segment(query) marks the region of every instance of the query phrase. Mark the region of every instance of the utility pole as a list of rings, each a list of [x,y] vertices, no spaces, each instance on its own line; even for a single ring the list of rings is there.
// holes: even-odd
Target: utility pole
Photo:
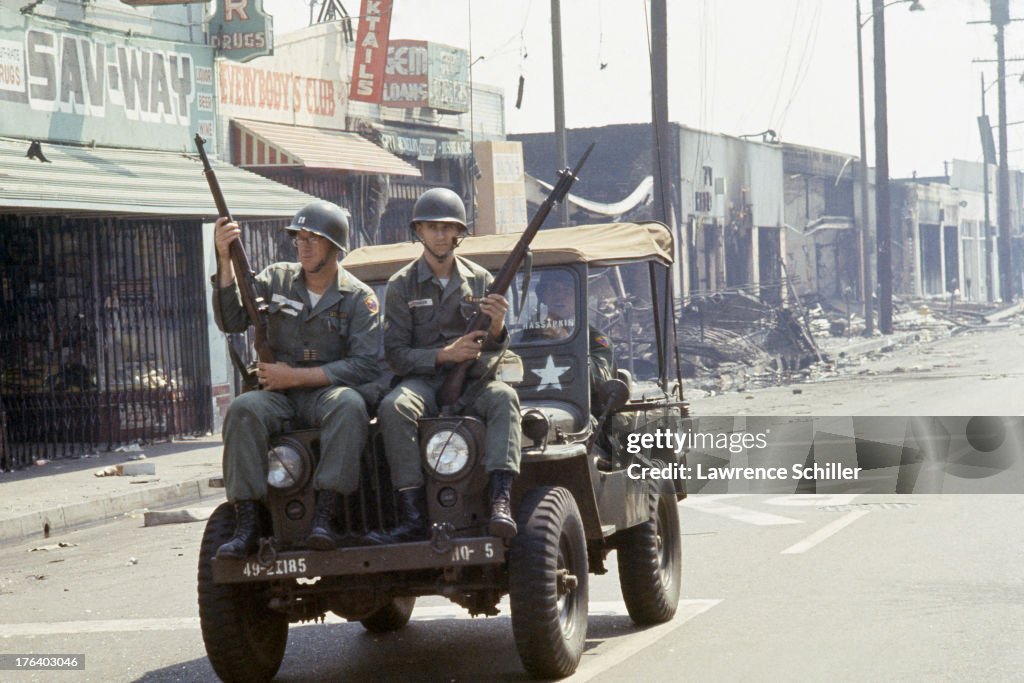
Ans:
[[[872,0],[873,22],[875,111],[876,219],[877,261],[879,297],[879,329],[885,335],[893,332],[892,317],[891,223],[888,154],[887,105],[884,12],[884,0]]]
[[[1010,21],[1008,0],[991,0],[991,22],[996,27],[998,95],[999,161],[997,188],[997,194],[999,237],[999,264],[1001,288],[1001,297],[1004,302],[1012,302],[1015,297],[1014,276],[1012,270],[1010,208],[1010,192],[1008,160],[1005,71],[1005,56],[1004,33],[1005,27]]]
[[[865,324],[864,335],[871,336],[874,331],[873,301],[874,289],[872,285],[871,260],[871,245],[869,205],[869,179],[867,153],[863,58],[862,39],[861,31],[862,27],[860,0],[857,0],[856,5],[858,87],[860,131],[860,158],[859,173],[861,208],[860,212],[862,288],[863,302],[863,312]]]
[[[651,71],[652,77],[653,167],[655,218],[672,227],[672,212],[671,189],[673,185],[671,174],[671,161],[675,151],[670,148],[670,138],[668,112],[667,39],[667,9],[666,0],[651,0],[651,32],[652,38]]]
[[[994,161],[994,147],[992,143],[992,133],[986,110],[985,98],[986,90],[984,76],[982,72],[981,77],[981,114],[979,122],[983,154],[984,231],[985,249],[985,266],[986,300],[990,303],[994,301],[991,258],[992,250],[990,211],[989,165]]]
[[[562,54],[562,44],[560,10],[560,0],[551,0],[552,49],[553,59],[554,109],[556,149],[558,157],[558,169],[568,168],[568,160],[564,105],[564,84]],[[570,226],[569,213],[569,200],[568,195],[559,205],[559,218],[561,227]]]

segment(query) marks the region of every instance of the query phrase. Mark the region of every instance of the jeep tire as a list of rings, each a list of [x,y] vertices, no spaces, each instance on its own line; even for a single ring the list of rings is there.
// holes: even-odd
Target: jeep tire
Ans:
[[[519,655],[526,670],[536,678],[556,678],[571,675],[577,668],[583,651],[588,623],[588,558],[582,520],[575,500],[567,489],[560,487],[539,487],[528,492],[519,507],[518,522],[519,532],[512,542],[509,560],[509,585],[512,628]]]
[[[383,633],[395,631],[405,626],[410,620],[416,600],[415,596],[393,598],[389,603],[366,618],[360,621],[365,629],[373,633]]]
[[[288,636],[288,620],[286,615],[272,611],[267,606],[267,592],[264,584],[216,584],[213,580],[213,558],[219,546],[231,538],[235,527],[235,513],[231,504],[223,503],[209,517],[202,539],[198,567],[198,600],[201,630],[207,654],[215,673],[222,681],[269,681],[274,677],[282,661]]]
[[[627,610],[632,620],[639,625],[650,625],[666,622],[672,619],[677,609],[681,585],[681,538],[676,497],[671,494],[653,494],[649,496],[651,516],[646,522],[618,532],[615,537],[620,586]]]

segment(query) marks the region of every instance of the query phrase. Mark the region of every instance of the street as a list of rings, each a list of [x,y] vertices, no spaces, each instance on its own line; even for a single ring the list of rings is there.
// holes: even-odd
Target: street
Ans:
[[[1024,498],[1012,496],[838,496],[834,497],[698,496],[681,504],[684,559],[684,595],[675,621],[638,631],[625,615],[614,570],[593,580],[587,650],[574,680],[771,680],[797,676],[806,680],[1012,679],[1024,664],[1019,634],[1024,627],[1024,553],[1014,534],[1024,523]],[[86,670],[64,675],[71,681],[181,681],[216,680],[204,654],[196,613],[194,567],[202,524],[141,527],[141,519],[127,519],[63,536],[72,547],[30,552],[48,543],[24,543],[2,549],[0,648],[5,653],[86,654]],[[524,680],[507,617],[471,620],[457,607],[433,597],[420,602],[408,628],[391,635],[371,636],[360,625],[329,618],[324,625],[293,625],[279,680]],[[7,680],[54,680],[54,672],[7,673]]]
[[[574,680],[851,680],[1015,679],[1024,666],[1024,575],[1019,530],[1024,524],[1024,497],[1007,495],[860,495],[808,496],[723,495],[694,496],[680,504],[683,542],[683,597],[673,622],[638,630],[625,614],[612,557],[607,575],[592,578],[587,649]],[[140,515],[58,536],[0,547],[0,653],[85,654],[85,670],[59,676],[76,681],[215,681],[203,648],[196,609],[195,570],[202,523],[143,527]],[[1024,367],[1018,329],[1006,328],[901,349],[819,382],[711,397],[694,402],[694,412],[709,414],[1021,414],[1024,402],[1017,390]],[[507,616],[475,620],[441,598],[419,601],[411,623],[398,633],[376,636],[330,615],[324,624],[293,624],[278,680],[524,680]],[[59,674],[43,671],[4,673],[7,681],[53,681]]]

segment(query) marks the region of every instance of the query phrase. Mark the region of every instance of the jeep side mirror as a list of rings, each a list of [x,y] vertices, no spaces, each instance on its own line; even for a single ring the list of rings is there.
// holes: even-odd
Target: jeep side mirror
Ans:
[[[598,396],[602,409],[602,413],[609,413],[620,409],[625,406],[630,397],[630,388],[620,379],[610,379],[602,383],[598,388]]]

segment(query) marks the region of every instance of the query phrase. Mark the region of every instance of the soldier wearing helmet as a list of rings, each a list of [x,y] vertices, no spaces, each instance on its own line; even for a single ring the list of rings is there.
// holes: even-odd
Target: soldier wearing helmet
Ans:
[[[543,270],[536,286],[536,310],[522,337],[523,341],[558,340],[568,338],[574,332],[576,321],[576,284],[570,272],[562,269]],[[608,380],[616,378],[617,374],[612,345],[608,336],[593,325],[588,325],[589,351],[589,379],[593,406],[598,406],[598,388]]]
[[[238,524],[234,536],[217,550],[217,557],[245,557],[256,550],[260,533],[259,502],[266,496],[266,457],[270,434],[281,430],[285,421],[297,418],[321,430],[321,457],[315,473],[316,511],[308,543],[315,550],[335,549],[339,538],[334,522],[341,495],[353,492],[358,488],[360,459],[366,439],[368,418],[365,403],[354,387],[374,379],[379,371],[377,360],[379,336],[378,303],[371,289],[339,266],[338,260],[347,251],[349,228],[345,211],[331,202],[317,201],[302,208],[285,229],[291,234],[298,253],[298,263],[273,263],[255,277],[257,291],[267,305],[268,339],[277,363],[259,363],[257,373],[262,390],[238,395],[229,408],[223,427],[224,452],[223,463],[227,499],[235,505]],[[217,271],[213,278],[215,320],[224,332],[245,332],[249,323],[241,303],[229,253],[230,244],[242,233],[239,225],[222,216],[215,225]]]
[[[509,338],[503,322],[509,305],[503,296],[485,293],[493,278],[486,269],[454,253],[467,231],[465,206],[459,196],[447,189],[437,188],[426,191],[415,203],[410,228],[423,247],[422,255],[390,278],[386,295],[384,344],[386,360],[402,381],[385,397],[378,410],[394,487],[399,491],[399,526],[387,533],[370,533],[370,540],[379,543],[419,540],[427,535],[425,488],[419,453],[417,419],[439,413],[435,395],[444,380],[444,367],[507,349]],[[509,539],[517,532],[510,508],[511,484],[519,469],[520,444],[519,405],[516,393],[507,384],[482,377],[468,401],[468,410],[486,422],[485,467],[489,474],[490,533]],[[489,330],[465,334],[467,323],[478,309],[491,318]]]

